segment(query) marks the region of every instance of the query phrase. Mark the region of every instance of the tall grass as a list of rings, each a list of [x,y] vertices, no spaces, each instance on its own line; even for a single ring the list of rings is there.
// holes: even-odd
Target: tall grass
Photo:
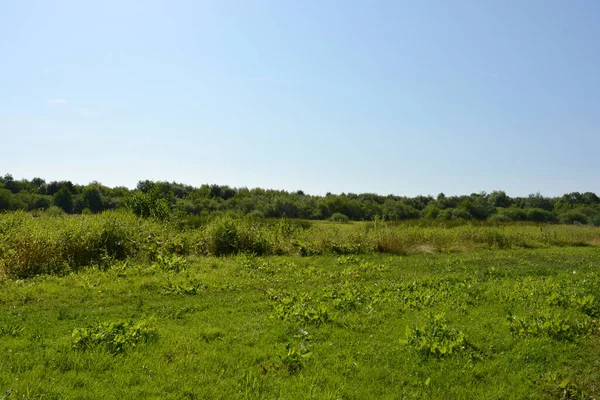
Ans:
[[[121,210],[94,215],[58,216],[35,216],[22,212],[0,214],[0,274],[5,277],[25,277],[47,273],[64,273],[89,265],[101,268],[113,260],[132,258],[152,260],[159,255],[173,254],[202,256],[207,255],[221,256],[239,253],[292,255],[353,254],[376,252],[399,254],[431,252],[437,253],[493,249],[535,248],[555,246],[571,246],[600,245],[600,228],[568,225],[495,224],[422,226],[411,224],[368,223],[338,224],[313,224],[291,220],[259,220],[224,216],[191,228],[179,222],[160,222],[142,219]]]

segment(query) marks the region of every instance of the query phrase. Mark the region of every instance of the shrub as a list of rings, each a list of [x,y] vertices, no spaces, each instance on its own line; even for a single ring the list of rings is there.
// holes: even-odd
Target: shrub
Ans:
[[[523,221],[527,219],[527,214],[525,210],[515,207],[509,207],[511,208],[507,208],[503,209],[501,208],[497,210],[497,214],[495,215],[501,215],[508,218],[512,221]]]
[[[15,201],[15,197],[10,190],[6,189],[0,188],[0,211],[7,210],[14,210],[20,208],[16,205]]]
[[[512,220],[510,217],[504,214],[493,214],[495,215],[491,215],[488,219],[488,221],[493,222],[511,222]]]
[[[89,210],[94,213],[102,211],[104,208],[104,201],[100,189],[98,185],[91,185],[84,188],[82,193],[83,195],[84,204],[85,208]]]
[[[448,220],[453,219],[451,220],[459,219],[468,220],[472,219],[472,215],[466,209],[462,208],[446,208],[448,209],[441,210],[439,214],[438,218]]]
[[[139,250],[140,236],[143,236],[143,230],[135,217],[126,213],[119,212],[88,216],[77,216],[67,217],[59,224],[52,218],[33,218],[25,214],[12,218],[2,217],[5,233],[0,229],[0,242],[4,243],[7,251],[0,252],[0,269],[8,276],[23,278],[38,274],[72,270],[82,266],[93,264],[102,264],[111,259],[122,259],[136,254]]]
[[[74,208],[74,201],[71,193],[69,189],[65,186],[55,193],[53,197],[53,201],[54,205],[59,207],[68,213],[72,213]]]
[[[145,193],[138,191],[129,196],[125,201],[125,204],[128,209],[136,215],[143,218],[154,218],[160,220],[165,220],[169,217],[170,211],[169,205],[167,201],[159,196],[154,190],[152,193]]]
[[[330,217],[330,219],[331,221],[339,223],[348,223],[349,221],[349,217],[344,214],[337,212]]]
[[[588,222],[588,218],[582,213],[577,210],[570,210],[560,215],[559,218],[560,223],[569,224],[579,223],[582,224],[587,224]]]
[[[588,223],[593,226],[600,226],[600,215],[596,216],[594,216],[590,217]]]
[[[550,212],[543,209],[537,208],[531,208],[526,211],[527,220],[535,222],[551,222],[555,221],[555,216]]]
[[[41,196],[37,198],[34,204],[34,208],[37,209],[48,209],[51,205],[51,203],[49,199],[45,197],[41,197]]]
[[[213,220],[206,228],[204,232],[207,253],[213,255],[219,256],[242,252],[254,253],[260,255],[269,252],[271,247],[266,235],[265,230],[260,225],[249,220],[235,220],[231,217],[226,215]]]
[[[438,218],[439,215],[441,210],[436,206],[432,204],[428,204],[424,209],[423,212],[423,216],[428,219],[434,219]]]
[[[55,206],[50,206],[46,211],[47,215],[48,215],[52,217],[57,217],[64,216],[65,214],[64,210],[62,208]]]

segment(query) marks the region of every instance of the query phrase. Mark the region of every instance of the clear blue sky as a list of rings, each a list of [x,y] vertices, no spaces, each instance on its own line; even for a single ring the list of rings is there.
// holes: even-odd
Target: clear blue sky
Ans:
[[[210,183],[304,191],[309,193],[372,192],[383,194],[463,194],[501,189],[514,196],[538,192],[551,196],[573,191],[600,191],[600,1],[519,1],[250,1],[51,1],[5,0],[0,3],[0,173],[12,173],[15,178],[67,179],[83,184],[96,180],[110,186],[133,186],[141,179],[176,181],[194,185]]]

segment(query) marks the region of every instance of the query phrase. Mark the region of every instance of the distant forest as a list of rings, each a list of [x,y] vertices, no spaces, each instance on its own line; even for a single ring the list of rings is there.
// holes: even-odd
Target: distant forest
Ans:
[[[78,185],[68,181],[46,181],[40,178],[16,180],[9,173],[0,178],[0,211],[22,210],[61,213],[98,213],[106,210],[129,209],[139,216],[163,219],[173,215],[192,215],[208,218],[226,213],[261,218],[296,218],[314,220],[357,221],[379,219],[389,220],[426,219],[451,220],[485,220],[501,222],[522,221],[600,225],[600,198],[595,194],[574,192],[558,197],[544,197],[538,193],[523,197],[510,197],[503,191],[484,192],[458,196],[447,196],[442,193],[436,196],[422,196],[410,197],[369,193],[357,194],[350,193],[334,194],[328,193],[324,196],[308,195],[301,191],[291,192],[276,190],[234,188],[224,185],[204,185],[196,187],[179,183],[140,181],[135,189],[131,190],[125,187],[108,187],[96,182],[85,185]]]

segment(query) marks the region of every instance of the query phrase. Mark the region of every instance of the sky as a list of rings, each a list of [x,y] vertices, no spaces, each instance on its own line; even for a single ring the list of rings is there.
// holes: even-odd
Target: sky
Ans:
[[[600,2],[587,0],[334,1],[253,1],[160,1],[0,0],[0,174],[10,173],[17,179],[69,180],[83,185],[96,180],[106,185],[134,187],[140,179],[167,180],[198,186],[204,183],[304,191],[313,194],[350,192],[407,195],[467,194],[500,189],[515,197],[538,192],[553,197],[575,191],[600,193]]]

